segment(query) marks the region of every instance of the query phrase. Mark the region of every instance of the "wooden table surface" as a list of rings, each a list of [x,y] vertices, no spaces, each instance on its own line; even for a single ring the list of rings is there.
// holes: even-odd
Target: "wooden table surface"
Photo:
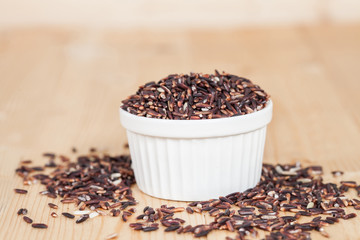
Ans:
[[[46,163],[41,153],[47,151],[71,155],[70,147],[75,146],[83,153],[87,153],[90,147],[116,154],[125,152],[126,135],[118,120],[118,110],[121,100],[136,90],[137,86],[148,81],[158,80],[170,73],[211,72],[216,69],[248,77],[268,91],[271,95],[274,103],[274,116],[268,130],[264,161],[270,163],[292,163],[299,160],[303,165],[316,164],[324,165],[325,180],[337,182],[342,179],[360,181],[360,25],[326,26],[264,29],[200,31],[190,30],[136,30],[119,31],[113,30],[55,29],[45,28],[0,30],[0,239],[102,239],[114,232],[119,233],[119,239],[192,239],[190,234],[165,233],[161,231],[146,233],[134,232],[118,218],[98,217],[83,224],[75,225],[73,221],[60,217],[56,219],[51,218],[47,203],[60,201],[41,196],[38,192],[43,189],[42,185],[24,186],[30,191],[26,196],[13,193],[13,188],[22,187],[22,180],[13,173],[20,160],[31,159],[38,165]],[[360,239],[360,221],[360,217],[325,228],[333,239]],[[134,186],[134,194],[139,203],[138,210],[147,205],[158,207],[162,204],[185,207],[186,203],[161,200],[144,195]],[[20,207],[26,207],[35,220],[49,224],[48,230],[30,228],[16,213]],[[190,224],[200,224],[210,220],[204,215],[189,215],[178,214]],[[222,231],[209,233],[207,239],[224,239],[235,234]],[[342,170],[346,173],[339,179],[331,178],[331,170]],[[73,209],[68,205],[60,205],[58,212]],[[313,239],[324,239],[317,233],[312,233]]]

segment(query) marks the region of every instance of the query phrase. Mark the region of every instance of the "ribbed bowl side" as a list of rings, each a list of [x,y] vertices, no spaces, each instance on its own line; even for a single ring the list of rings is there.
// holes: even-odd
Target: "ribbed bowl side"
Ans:
[[[266,132],[266,126],[257,130],[248,133],[231,136],[199,139],[186,139],[166,138],[147,136],[128,131],[127,132],[131,155],[137,183],[140,189],[147,194],[157,197],[166,199],[188,201],[206,200],[229,194],[233,192],[242,191],[255,186],[260,179]]]

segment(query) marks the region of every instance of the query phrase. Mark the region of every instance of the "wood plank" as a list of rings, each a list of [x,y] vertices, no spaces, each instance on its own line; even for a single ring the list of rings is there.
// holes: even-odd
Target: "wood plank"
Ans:
[[[0,223],[0,239],[23,239],[23,235],[30,239],[101,239],[113,232],[118,232],[121,239],[192,239],[191,234],[179,235],[160,231],[149,233],[133,232],[117,218],[99,217],[84,224],[76,225],[64,218],[52,219],[46,203],[59,201],[38,195],[43,187],[36,185],[25,188],[30,190],[27,196],[15,195],[12,189],[23,185],[13,172],[19,161],[30,158],[37,164],[42,164],[46,161],[41,155],[45,150],[72,155],[70,148],[75,145],[83,154],[92,146],[111,153],[120,153],[125,151],[122,146],[126,141],[125,131],[120,126],[117,110],[122,99],[136,90],[138,85],[147,81],[156,80],[174,72],[212,72],[215,68],[248,77],[268,91],[274,102],[274,118],[269,127],[264,162],[283,163],[299,161],[306,165],[319,164],[324,166],[325,180],[335,181],[330,175],[330,171],[340,169],[346,171],[345,175],[336,181],[343,179],[360,181],[360,152],[359,148],[360,132],[360,110],[358,106],[360,85],[358,79],[360,68],[360,25],[347,25],[343,26],[329,26],[240,30],[233,29],[212,31],[177,30],[95,31],[72,29],[24,29],[0,31]],[[334,239],[353,239],[358,233],[359,219],[354,219],[325,228]],[[158,207],[163,204],[186,207],[186,203],[162,200],[147,196],[134,187],[134,195],[139,202],[138,211],[147,205]],[[27,207],[35,220],[49,223],[49,229],[44,231],[30,228],[15,212],[21,207]],[[178,214],[190,224],[206,223],[212,220],[205,215],[190,215]],[[219,231],[209,234],[208,239],[223,239],[234,234]],[[60,211],[72,211],[72,206],[60,205]],[[313,233],[313,239],[323,239],[319,234]]]

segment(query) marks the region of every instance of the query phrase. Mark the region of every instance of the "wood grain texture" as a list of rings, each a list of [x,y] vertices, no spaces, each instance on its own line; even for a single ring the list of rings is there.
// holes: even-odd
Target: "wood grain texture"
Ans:
[[[89,31],[74,29],[23,29],[0,31],[0,239],[101,239],[114,232],[119,232],[119,239],[192,239],[191,235],[170,233],[159,231],[148,233],[135,232],[117,218],[107,217],[98,217],[83,224],[75,225],[73,221],[61,217],[54,219],[50,217],[51,210],[47,205],[48,201],[56,203],[60,200],[49,199],[38,194],[43,188],[39,185],[24,187],[30,191],[26,196],[13,193],[13,188],[22,186],[21,180],[13,173],[20,160],[31,159],[37,164],[43,164],[46,160],[40,155],[45,151],[63,153],[73,156],[69,150],[75,145],[84,154],[92,146],[111,153],[122,153],[126,137],[118,119],[118,108],[122,99],[136,90],[137,86],[147,81],[157,80],[170,73],[203,72],[212,72],[215,68],[248,77],[268,91],[274,102],[274,118],[268,129],[264,161],[271,163],[286,163],[300,161],[305,165],[320,164],[324,166],[325,180],[336,181],[343,179],[360,181],[360,80],[360,25],[347,25],[343,26],[329,26],[243,30],[203,31],[150,30],[124,31]],[[353,219],[325,228],[333,239],[359,239],[360,219]],[[161,200],[144,195],[135,186],[134,193],[139,203],[138,210],[147,205],[158,207],[163,204],[185,207],[186,203]],[[50,227],[46,230],[33,229],[15,214],[20,207],[28,208],[30,216],[38,222],[46,222]],[[188,215],[181,212],[180,216],[190,224],[206,223],[212,220],[204,215]],[[217,231],[208,235],[207,239],[223,239],[234,234]],[[347,173],[339,179],[333,179],[330,175],[331,170],[342,170]],[[72,211],[72,205],[59,205],[57,212]],[[313,239],[323,239],[319,234],[313,233]]]

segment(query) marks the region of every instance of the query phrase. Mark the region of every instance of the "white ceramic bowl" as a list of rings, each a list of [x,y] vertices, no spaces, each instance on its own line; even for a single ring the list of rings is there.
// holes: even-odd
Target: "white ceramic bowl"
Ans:
[[[267,124],[272,120],[272,101],[270,100],[264,109],[250,114],[234,117],[204,120],[178,120],[156,119],[136,116],[120,108],[120,117],[122,125],[126,128],[135,177],[139,188],[145,193],[155,197],[173,200],[190,201],[206,200],[229,194],[234,192],[243,191],[256,185],[260,179]]]

